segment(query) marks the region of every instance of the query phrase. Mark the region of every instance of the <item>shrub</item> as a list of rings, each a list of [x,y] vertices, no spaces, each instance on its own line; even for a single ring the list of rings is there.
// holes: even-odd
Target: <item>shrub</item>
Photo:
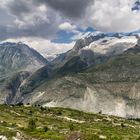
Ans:
[[[19,106],[21,106],[25,105],[21,102],[20,102],[15,105]]]
[[[42,105],[40,108],[41,111],[45,111],[46,109],[46,107],[45,109]]]
[[[28,129],[33,130],[37,129],[36,128],[36,123],[34,119],[30,119],[28,125]]]
[[[121,127],[125,127],[125,124],[121,123]]]
[[[44,132],[46,132],[50,129],[46,126],[44,126],[43,129]]]
[[[74,130],[74,126],[71,122],[71,124],[69,124],[69,128],[72,132]]]
[[[59,110],[55,113],[59,116],[63,115],[61,114],[63,113]]]
[[[99,111],[99,114],[102,114],[102,111]]]
[[[135,140],[140,140],[140,135],[139,137]]]
[[[33,115],[33,111],[31,109],[28,113],[28,115],[32,115],[31,116]]]

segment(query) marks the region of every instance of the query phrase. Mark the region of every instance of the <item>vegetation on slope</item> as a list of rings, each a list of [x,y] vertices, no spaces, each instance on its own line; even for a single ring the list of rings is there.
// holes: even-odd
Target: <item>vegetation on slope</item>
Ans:
[[[24,106],[20,105],[16,106],[11,106],[1,105],[0,108],[0,136],[6,136],[9,140],[13,138],[22,139],[20,138],[27,139],[27,140],[33,138],[39,140],[37,139],[62,140],[77,140],[78,138],[82,140],[99,140],[103,139],[110,140],[139,140],[140,138],[140,123],[137,119],[137,121],[131,120],[127,120],[120,118],[111,116],[103,115],[102,115],[100,111],[99,114],[91,114],[85,113],[78,111],[69,109],[55,108],[44,108],[40,106]]]

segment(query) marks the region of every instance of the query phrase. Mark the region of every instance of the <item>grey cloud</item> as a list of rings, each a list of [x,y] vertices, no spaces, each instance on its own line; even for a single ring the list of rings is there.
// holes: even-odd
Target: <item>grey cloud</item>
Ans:
[[[36,2],[41,3],[47,4],[49,6],[55,10],[59,12],[63,15],[67,17],[68,18],[81,18],[84,14],[85,16],[85,12],[88,7],[92,2],[93,5],[93,0],[36,0]]]
[[[28,37],[39,37],[43,38],[52,39],[56,33],[57,31],[56,26],[55,28],[55,23],[54,25],[50,24],[52,25],[49,24],[43,23],[35,26],[33,26],[26,28],[18,28],[15,26],[0,26],[0,40],[4,40],[10,38]]]
[[[43,13],[45,15],[43,15],[37,11],[35,10],[37,9],[39,5],[36,5],[32,0],[28,1],[22,0],[14,0],[10,1],[10,0],[6,4],[4,9],[1,8],[2,13],[8,12],[11,15],[7,15],[5,18],[0,12],[0,17],[7,20],[8,19],[12,20],[10,21],[8,21],[7,24],[1,22],[0,27],[0,40],[4,40],[9,38],[24,37],[38,37],[50,39],[56,34],[59,20],[57,19],[56,14],[52,11],[46,11],[49,13]],[[21,23],[19,22],[23,23],[23,26],[17,25]],[[20,23],[15,23],[15,19]],[[47,17],[50,19],[45,18],[43,17]],[[11,17],[16,17],[14,18],[9,18]],[[37,13],[35,13],[36,11]],[[43,18],[45,19],[42,19]]]
[[[58,29],[59,24],[65,22],[65,19],[74,19],[74,21],[76,21],[75,19],[80,19],[84,15],[87,8],[91,1],[92,2],[94,1],[92,0],[27,0],[29,1],[21,0],[7,0],[7,2],[5,6],[5,11],[3,12],[7,12],[14,18],[11,18],[11,22],[7,22],[7,24],[0,25],[0,38],[1,40],[10,38],[23,37],[38,37],[45,38],[49,39],[54,37],[55,36]],[[42,14],[35,10],[40,6],[42,5],[46,6],[47,10],[47,12]],[[4,18],[10,19],[10,15]]]
[[[7,12],[2,9],[0,9],[0,26],[3,25],[10,24],[14,19],[14,17],[8,15]]]
[[[20,18],[22,15],[23,14],[27,14],[32,11],[32,6],[30,2],[31,1],[20,0],[16,1],[18,0],[14,0],[12,1],[7,3],[7,5],[6,5],[8,10],[10,11],[8,12],[15,16]]]

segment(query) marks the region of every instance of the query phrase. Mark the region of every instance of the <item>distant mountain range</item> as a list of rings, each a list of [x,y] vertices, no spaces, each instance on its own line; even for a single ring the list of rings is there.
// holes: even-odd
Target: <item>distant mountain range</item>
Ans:
[[[38,53],[24,44],[20,43],[17,44],[13,43],[5,43],[0,45],[0,71],[2,76],[0,78],[0,102],[3,103],[15,104],[19,102],[35,104],[40,104],[44,106],[56,107],[54,106],[72,108],[90,112],[102,112],[106,114],[115,115],[125,117],[140,118],[140,108],[139,110],[140,102],[140,85],[140,49],[138,37],[138,33],[136,32],[124,34],[125,33],[109,33],[95,32],[93,33],[88,33],[82,36],[71,50],[56,57],[53,61],[49,62]]]

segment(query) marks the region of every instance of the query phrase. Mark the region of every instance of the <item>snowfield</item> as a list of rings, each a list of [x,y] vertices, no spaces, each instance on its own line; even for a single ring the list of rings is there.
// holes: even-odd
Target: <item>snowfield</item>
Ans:
[[[106,55],[112,55],[116,54],[116,55],[121,53],[125,51],[130,48],[134,47],[135,46],[137,42],[137,38],[134,36],[125,36],[120,38],[114,37],[105,37],[96,41],[92,42],[89,46],[84,47],[82,50],[92,50],[94,53]]]

